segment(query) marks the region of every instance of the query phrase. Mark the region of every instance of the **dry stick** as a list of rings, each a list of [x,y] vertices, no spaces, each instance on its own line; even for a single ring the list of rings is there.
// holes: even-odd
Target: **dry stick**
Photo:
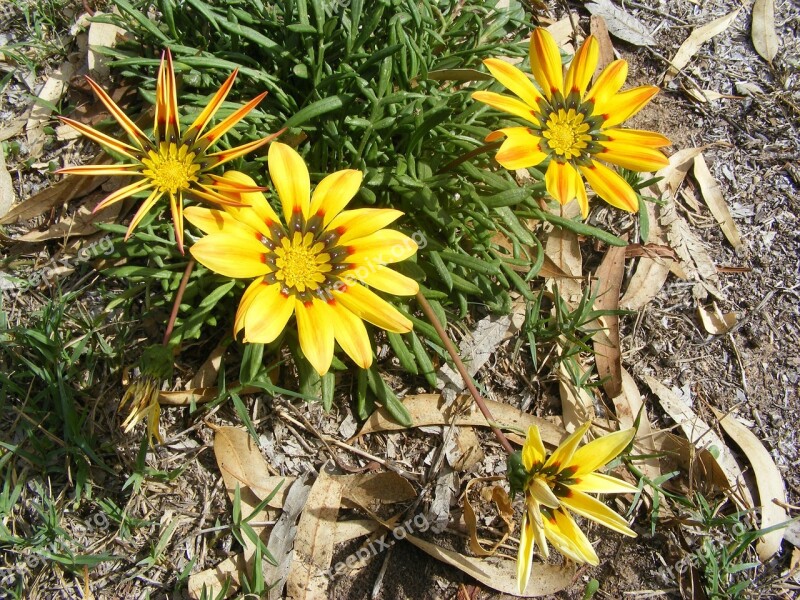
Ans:
[[[502,446],[509,454],[513,454],[514,450],[508,440],[499,428],[494,425],[495,422],[484,400],[474,384],[464,364],[443,327],[436,316],[427,300],[421,292],[417,292],[416,298],[427,318],[443,342],[470,393],[474,399],[478,407],[486,419],[492,431]]]
[[[190,259],[187,265],[178,289],[177,292],[168,324],[165,333],[162,345],[167,346],[176,321],[181,301],[185,291],[189,278],[196,263],[195,259]]]

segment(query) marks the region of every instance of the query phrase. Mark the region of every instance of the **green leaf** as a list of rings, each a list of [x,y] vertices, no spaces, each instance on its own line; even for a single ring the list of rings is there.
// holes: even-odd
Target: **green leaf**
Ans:
[[[299,111],[284,124],[286,128],[296,127],[316,118],[328,113],[342,108],[352,101],[352,96],[342,95],[337,95],[317,101],[305,107]]]

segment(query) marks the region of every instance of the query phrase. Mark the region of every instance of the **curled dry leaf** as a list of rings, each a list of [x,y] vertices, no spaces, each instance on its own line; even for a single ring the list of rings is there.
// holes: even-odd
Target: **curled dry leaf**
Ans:
[[[631,310],[638,310],[655,298],[662,288],[669,274],[671,266],[674,262],[674,251],[670,250],[670,256],[664,256],[654,251],[644,253],[640,258],[626,290],[619,303],[620,308]],[[650,234],[648,240],[658,245],[666,247],[667,240],[666,235],[659,222],[661,214],[661,208],[651,203],[647,203],[645,209],[647,210],[650,226]]]
[[[556,227],[549,233],[545,247],[545,254],[557,269],[566,274],[566,277],[548,282],[548,286],[551,290],[553,285],[557,285],[559,293],[564,300],[571,304],[577,303],[582,295],[582,259],[577,234],[564,228]],[[565,217],[570,218],[576,216],[580,211],[575,201],[563,208]]]
[[[486,549],[478,538],[476,513],[469,497],[471,488],[476,484],[504,479],[501,477],[477,477],[469,480],[465,488],[462,498],[463,514],[469,537],[470,550],[478,556],[492,556],[514,530],[513,509],[510,500],[504,488],[494,485],[490,489],[483,487],[479,493],[482,506],[487,500],[491,499],[497,512],[504,525],[501,538],[493,543],[490,549]]]
[[[597,320],[594,327],[600,329],[593,339],[597,372],[603,383],[604,391],[611,397],[617,396],[621,391],[621,359],[619,329],[619,317],[613,314],[604,316]],[[610,246],[595,274],[596,280],[594,310],[615,311],[619,309],[620,295],[624,273],[626,248]]]
[[[751,35],[754,46],[759,55],[771,63],[777,54],[779,47],[779,42],[775,28],[774,5],[774,0],[756,0],[753,6]]]
[[[586,8],[593,16],[601,16],[605,19],[609,32],[616,37],[637,46],[653,46],[657,43],[649,28],[629,13],[617,7],[609,0],[598,0],[600,1],[584,3]]]
[[[718,411],[714,410],[722,428],[739,447],[750,462],[755,479],[761,505],[759,527],[763,529],[787,522],[788,516],[784,508],[777,503],[786,503],[786,494],[784,481],[780,471],[768,451],[755,434],[729,414],[724,415]],[[769,560],[780,548],[784,533],[783,529],[778,529],[760,537],[756,545],[756,550],[762,562]]]
[[[562,418],[565,430],[570,434],[581,425],[587,421],[593,420],[595,416],[594,397],[586,388],[577,386],[573,383],[572,378],[563,361],[560,361],[558,368],[559,392],[562,408]]]
[[[261,501],[269,496],[285,478],[271,475],[271,470],[255,442],[246,430],[236,427],[224,426],[216,429],[213,442],[215,458],[230,496],[238,483],[241,488],[249,488]],[[288,480],[269,504],[275,508],[282,508],[288,488]]]
[[[85,236],[94,234],[99,231],[95,224],[100,223],[109,223],[116,222],[124,203],[115,203],[94,214],[87,206],[82,206],[72,215],[64,218],[42,231],[36,230],[30,231],[15,239],[21,242],[35,243],[55,239],[68,239],[75,236]],[[97,194],[97,201],[103,198],[104,194]]]
[[[679,48],[677,52],[670,62],[670,66],[663,77],[665,83],[673,79],[678,72],[684,68],[698,51],[703,44],[715,36],[727,29],[736,18],[741,10],[740,8],[726,15],[695,29]]]
[[[697,306],[697,310],[698,316],[705,330],[712,335],[722,335],[728,333],[735,325],[737,321],[735,313],[731,312],[723,314],[714,301],[710,307]]]
[[[719,224],[725,236],[737,252],[742,251],[742,238],[732,217],[719,185],[709,170],[702,154],[698,154],[694,159],[694,175],[699,185],[703,198],[712,214]]]

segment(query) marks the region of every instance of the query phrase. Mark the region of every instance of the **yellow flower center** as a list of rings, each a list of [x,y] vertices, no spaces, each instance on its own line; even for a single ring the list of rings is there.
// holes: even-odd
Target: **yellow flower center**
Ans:
[[[145,167],[142,172],[144,176],[151,180],[156,189],[163,193],[175,194],[180,190],[185,190],[198,180],[197,173],[202,166],[195,163],[196,154],[189,151],[187,146],[164,142],[159,145],[158,152],[150,151],[146,157],[142,159],[142,163]]]
[[[590,124],[584,121],[584,114],[571,108],[567,110],[560,108],[550,114],[545,126],[541,132],[552,152],[568,160],[575,158],[584,153],[593,137],[588,133],[590,129]]]
[[[290,237],[283,237],[278,245],[274,250],[276,271],[274,275],[276,280],[281,282],[285,287],[292,288],[301,293],[307,290],[317,290],[326,280],[326,274],[332,270],[331,257],[328,253],[324,252],[325,244],[315,240],[314,236],[310,231],[304,235],[300,232],[296,232]]]

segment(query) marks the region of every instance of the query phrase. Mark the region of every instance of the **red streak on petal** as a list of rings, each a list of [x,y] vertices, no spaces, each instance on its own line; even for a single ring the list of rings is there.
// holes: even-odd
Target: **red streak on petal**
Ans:
[[[313,306],[313,302],[311,301],[306,301],[302,304],[307,308],[311,308]]]
[[[262,254],[261,257],[261,261],[263,264],[267,264],[267,256],[266,254]],[[260,238],[259,236],[259,240],[260,242]]]
[[[351,255],[355,253],[356,251],[356,249],[352,246],[348,246],[346,250],[347,250],[348,255]]]
[[[341,227],[337,227],[336,232],[339,236],[341,236],[346,232],[346,228],[343,226],[339,226]]]
[[[302,211],[301,207],[299,205],[295,205],[293,208],[293,213],[301,213]]]
[[[320,217],[324,217],[325,213],[325,209],[321,208],[317,211],[316,216]]]
[[[291,296],[289,294],[281,290],[280,295],[285,298],[283,299],[287,299]],[[269,285],[268,283],[267,285]]]
[[[573,86],[571,90],[572,93],[579,93],[580,91],[578,86]]]
[[[337,305],[336,304],[336,300],[332,297],[327,300],[327,304],[333,306]]]
[[[272,226],[273,224],[274,223],[270,220],[272,219],[265,219],[265,224],[268,228]]]

